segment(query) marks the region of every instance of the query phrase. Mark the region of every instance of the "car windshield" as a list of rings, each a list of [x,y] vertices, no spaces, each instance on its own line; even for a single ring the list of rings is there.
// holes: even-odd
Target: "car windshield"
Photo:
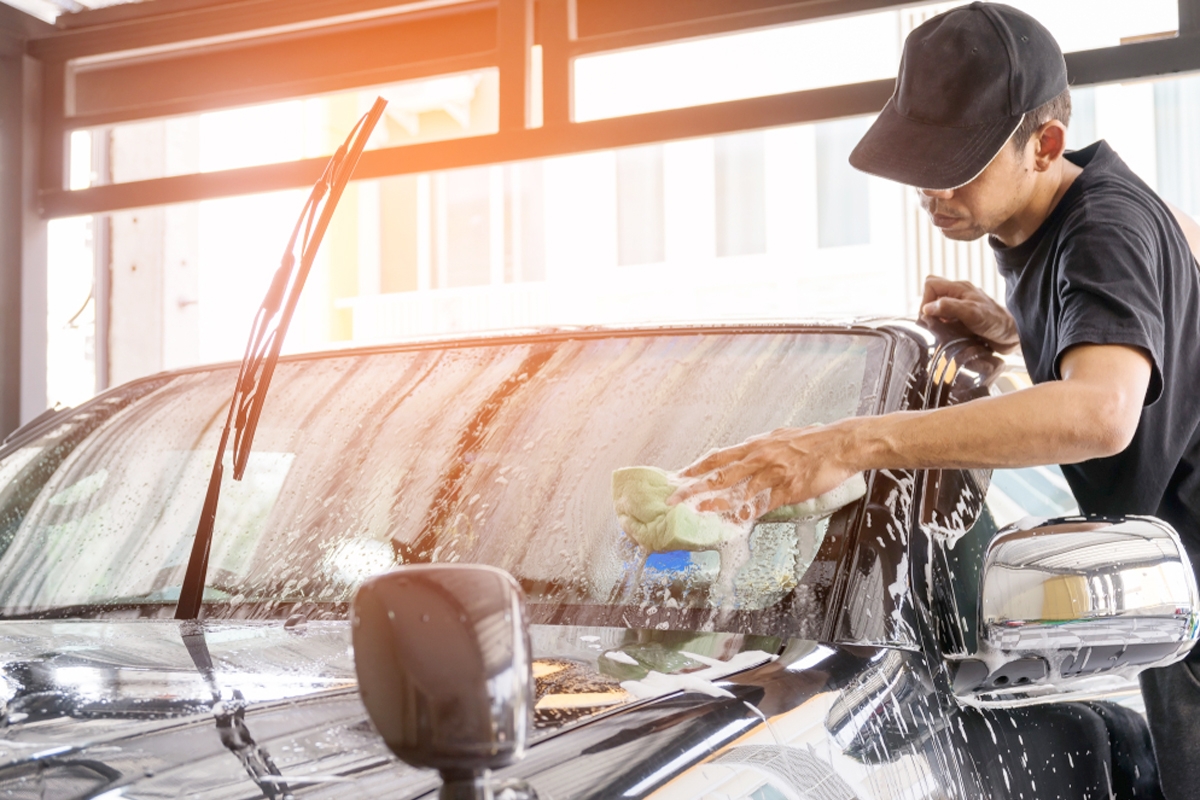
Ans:
[[[621,610],[714,611],[717,554],[677,552],[644,557],[622,532],[613,509],[610,484],[612,470],[629,465],[685,466],[706,452],[776,427],[822,423],[879,410],[890,339],[871,330],[753,330],[541,337],[285,359],[276,371],[243,482],[233,481],[226,469],[205,589],[206,615],[277,614],[300,607],[344,609],[362,579],[408,561],[472,562],[496,565],[518,577],[542,621],[600,624],[622,621]],[[57,420],[41,435],[9,446],[0,466],[0,613],[10,617],[50,613],[85,615],[121,607],[168,614],[179,593],[235,371],[225,367],[163,377],[125,387]],[[738,614],[776,607],[790,597],[792,615],[817,620],[833,571],[811,565],[836,558],[841,537],[828,535],[853,518],[853,506],[830,520],[761,524],[753,531],[743,583],[761,588],[740,593]]]

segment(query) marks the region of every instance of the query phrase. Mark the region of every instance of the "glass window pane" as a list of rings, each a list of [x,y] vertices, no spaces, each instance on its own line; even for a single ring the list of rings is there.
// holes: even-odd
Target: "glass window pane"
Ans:
[[[833,20],[754,31],[582,57],[574,61],[574,119],[583,121],[760,96],[893,77],[899,54],[898,13],[889,11]],[[847,42],[855,42],[855,58],[844,58]]]
[[[618,265],[628,265],[661,262],[665,257],[664,214],[664,186],[663,153],[661,144],[629,149],[617,150],[617,221]]]
[[[733,256],[766,253],[765,170],[765,133],[758,131],[735,135],[719,137],[714,140],[715,164],[716,226],[716,252],[718,256]]]
[[[95,266],[93,252],[93,229],[98,217],[75,217],[52,220],[47,225],[47,398],[49,407],[58,404],[72,406],[90,398],[95,390]]]
[[[967,2],[918,3],[905,8],[585,56],[573,62],[575,120],[599,119],[890,78],[895,76],[904,39],[912,29],[930,17]],[[1178,26],[1177,0],[1146,0],[1134,4],[1123,0],[1012,0],[1011,4],[1040,20],[1055,36],[1064,52],[1115,46],[1126,40],[1173,32]]]
[[[483,285],[489,282],[491,259],[490,169],[486,167],[451,171],[440,175],[436,183],[439,224],[439,235],[437,243],[438,287],[447,287]]]
[[[505,203],[508,229],[505,256],[505,280],[514,282],[543,280],[545,276],[545,247],[543,169],[541,161],[532,161],[508,166],[505,171],[506,181]]]
[[[1178,26],[1178,0],[1140,0],[1136,3],[1125,0],[1009,0],[1008,4],[1025,12],[1039,20],[1053,35],[1064,52],[1070,52],[1116,46],[1124,40],[1174,32]],[[953,3],[946,6],[964,5],[967,3]]]
[[[1072,111],[1068,126],[1067,145],[1068,149],[1081,149],[1096,141],[1097,137],[1096,89],[1092,87],[1071,88]]]
[[[823,248],[867,244],[870,240],[869,187],[867,175],[851,167],[848,160],[850,153],[869,126],[870,118],[858,118],[815,125],[816,155],[818,246]]]
[[[123,123],[91,131],[92,138],[107,137],[107,175],[93,167],[90,181],[87,177],[90,143],[86,137],[71,137],[71,189],[111,182],[115,183],[245,167],[331,155],[357,121],[379,95],[389,101],[385,115],[368,142],[367,150],[494,133],[498,130],[498,69],[490,68],[462,74],[444,76],[312,97],[222,110],[165,119]]]
[[[1200,214],[1200,75],[1159,82],[1154,85],[1157,172],[1158,190],[1162,197],[1192,215]]]
[[[815,126],[807,125],[723,137],[445,172],[356,181],[348,186],[319,252],[284,349],[293,353],[341,342],[379,342],[408,336],[568,324],[617,324],[701,319],[792,318],[837,314],[902,312],[904,242],[900,214],[884,214],[883,237],[848,260],[835,248],[818,248]],[[119,212],[96,218],[111,235],[111,246],[98,255],[111,278],[108,325],[96,341],[108,358],[112,385],[167,369],[241,358],[250,324],[303,202],[304,191],[295,190]],[[48,324],[62,328],[85,300],[91,287],[91,246],[82,227],[78,236],[56,235],[54,245],[74,250],[69,257],[84,266],[54,281],[55,307]],[[54,398],[72,404],[89,394],[95,368],[79,369],[85,343],[83,339],[51,351],[52,384],[79,383],[79,391],[55,390]],[[861,279],[872,291],[849,291]],[[90,308],[75,324],[91,325]],[[831,276],[855,274],[854,281],[833,280]],[[738,257],[736,270],[725,258]]]
[[[417,176],[407,175],[379,180],[379,198],[380,270],[379,287],[381,293],[413,291],[419,289],[418,212],[418,193],[420,183]]]
[[[1060,468],[1056,465],[1018,469],[994,470],[986,501],[997,526],[1002,527],[1028,516],[1053,517],[1074,515],[1079,513],[1078,506]]]

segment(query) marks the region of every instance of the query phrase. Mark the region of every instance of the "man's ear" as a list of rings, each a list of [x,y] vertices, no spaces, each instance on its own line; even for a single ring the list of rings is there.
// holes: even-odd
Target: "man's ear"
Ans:
[[[1033,138],[1034,146],[1035,170],[1040,171],[1045,171],[1058,159],[1062,156],[1066,148],[1066,128],[1060,120],[1052,119],[1041,126],[1036,132]]]

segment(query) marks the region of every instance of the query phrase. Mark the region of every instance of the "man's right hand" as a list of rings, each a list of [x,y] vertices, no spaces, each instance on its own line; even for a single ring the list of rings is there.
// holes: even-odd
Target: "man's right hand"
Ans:
[[[969,331],[987,341],[998,353],[1009,353],[1015,351],[1020,345],[1014,318],[1008,311],[977,287],[967,281],[953,281],[937,276],[929,275],[926,279],[921,309],[921,315],[960,323]]]

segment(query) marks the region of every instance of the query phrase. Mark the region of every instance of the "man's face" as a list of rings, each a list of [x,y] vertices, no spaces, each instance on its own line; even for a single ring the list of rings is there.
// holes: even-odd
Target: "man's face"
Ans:
[[[949,239],[964,241],[975,240],[986,234],[995,234],[1025,206],[1032,192],[1035,178],[1033,148],[1032,142],[1020,153],[1011,142],[1007,143],[989,165],[970,183],[953,190],[937,190],[917,189],[922,207],[930,215],[932,223]]]

